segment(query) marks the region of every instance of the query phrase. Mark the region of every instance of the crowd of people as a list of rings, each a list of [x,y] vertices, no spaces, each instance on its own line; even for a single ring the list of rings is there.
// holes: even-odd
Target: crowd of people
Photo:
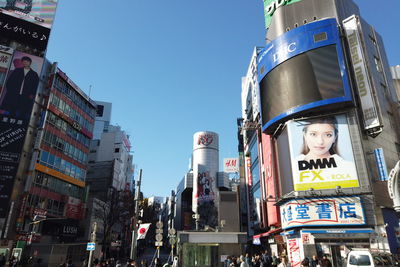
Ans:
[[[259,254],[255,254],[251,256],[248,253],[244,255],[238,256],[229,256],[226,258],[224,267],[289,267],[291,263],[289,263],[286,255],[282,255],[278,257],[274,254],[270,255],[267,251]],[[333,266],[331,262],[325,254],[321,259],[315,255],[313,255],[312,258],[304,258],[301,263],[301,267],[331,267]]]

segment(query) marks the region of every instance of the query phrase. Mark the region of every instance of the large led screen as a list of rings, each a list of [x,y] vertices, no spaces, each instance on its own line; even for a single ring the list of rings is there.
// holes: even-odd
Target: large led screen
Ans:
[[[314,110],[335,106],[339,103],[350,103],[352,99],[338,30],[335,18],[311,23],[290,31],[268,44],[258,57],[258,78],[260,86],[261,112],[263,131],[271,134],[280,122],[282,123],[298,115]]]
[[[359,185],[347,120],[346,115],[338,115],[334,116],[327,116],[303,120],[291,121],[287,123],[293,182],[295,191],[301,191],[313,189],[334,189],[340,186],[341,188],[358,187]]]
[[[51,28],[54,18],[57,4],[58,0],[0,0],[0,10],[1,12],[14,17],[39,25],[46,28]]]

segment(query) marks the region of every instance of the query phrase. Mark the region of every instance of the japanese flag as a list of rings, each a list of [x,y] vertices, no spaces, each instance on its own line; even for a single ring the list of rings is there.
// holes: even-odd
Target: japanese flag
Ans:
[[[137,239],[144,239],[149,228],[151,224],[152,223],[148,223],[146,224],[140,224],[138,230],[138,235]]]

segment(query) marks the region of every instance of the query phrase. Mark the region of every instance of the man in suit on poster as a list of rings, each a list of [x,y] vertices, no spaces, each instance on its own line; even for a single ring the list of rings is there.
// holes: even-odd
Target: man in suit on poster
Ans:
[[[3,111],[6,111],[5,115],[15,116],[21,118],[28,118],[30,114],[38,85],[39,83],[39,77],[37,73],[31,67],[32,61],[31,57],[26,56],[21,57],[22,67],[18,67],[13,70],[9,76],[6,82],[5,90],[5,94],[4,98],[0,107]]]

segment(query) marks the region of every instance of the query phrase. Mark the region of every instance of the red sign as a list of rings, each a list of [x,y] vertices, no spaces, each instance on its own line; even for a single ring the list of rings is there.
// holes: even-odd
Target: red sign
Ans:
[[[280,224],[279,214],[280,214],[278,206],[275,206],[276,202],[275,200],[278,195],[277,189],[278,187],[277,183],[278,183],[276,178],[274,174],[274,158],[272,142],[273,140],[269,134],[262,133],[262,142],[263,164],[263,168],[265,172],[265,178],[264,183],[265,187],[264,189],[267,200],[267,208],[268,226],[279,226]]]

